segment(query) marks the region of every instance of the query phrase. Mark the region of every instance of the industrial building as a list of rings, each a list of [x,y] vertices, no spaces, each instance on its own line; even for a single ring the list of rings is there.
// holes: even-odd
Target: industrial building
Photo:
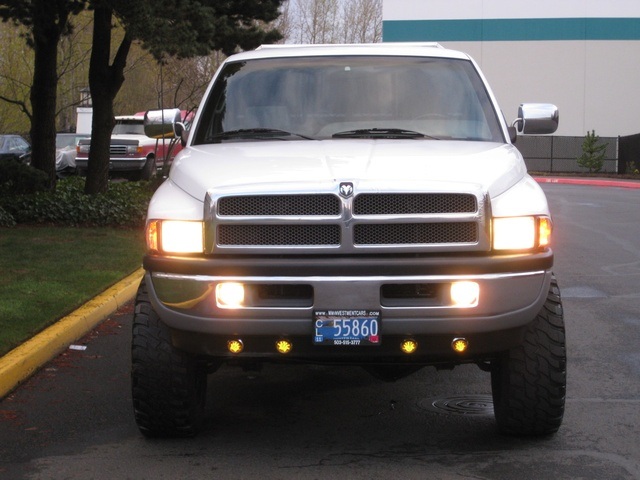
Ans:
[[[523,147],[537,149],[544,143],[556,142],[556,149],[561,144],[563,149],[578,150],[585,134],[592,130],[610,145],[608,156],[618,158],[618,137],[628,137],[640,133],[640,67],[640,2],[636,0],[538,0],[534,2],[516,2],[508,0],[383,0],[383,42],[438,42],[445,47],[467,52],[475,59],[487,77],[508,121],[515,119],[519,104],[523,102],[544,102],[557,104],[560,112],[560,126],[554,140],[549,139],[538,142],[524,141]],[[607,169],[621,170],[620,166],[610,164]],[[539,157],[547,157],[541,151]],[[564,142],[558,137],[566,137]]]

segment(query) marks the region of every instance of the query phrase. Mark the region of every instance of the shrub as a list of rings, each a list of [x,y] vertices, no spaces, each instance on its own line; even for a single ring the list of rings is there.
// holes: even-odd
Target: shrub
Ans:
[[[46,173],[27,165],[13,159],[4,159],[0,161],[0,197],[37,193],[35,192],[46,191],[49,186],[49,180]]]
[[[59,181],[55,192],[38,192],[26,195],[17,195],[9,199],[3,199],[0,205],[20,224],[42,223],[69,226],[107,226],[133,228],[144,226],[147,208],[152,192],[148,182],[111,182],[107,193],[96,195],[85,195],[84,190],[85,179],[79,177],[70,177]]]
[[[636,175],[640,174],[640,170],[637,165],[635,161],[631,161],[627,162],[627,167],[626,171],[631,174]]]
[[[3,208],[0,205],[0,228],[7,227],[12,227],[16,225],[16,222],[12,215]]]

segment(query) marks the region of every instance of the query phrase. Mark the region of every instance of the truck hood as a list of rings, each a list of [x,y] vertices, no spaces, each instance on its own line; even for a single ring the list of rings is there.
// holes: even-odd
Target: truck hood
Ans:
[[[176,158],[170,172],[171,182],[195,198],[203,202],[207,191],[242,193],[274,192],[335,191],[341,182],[352,182],[355,190],[381,191],[398,190],[443,191],[480,190],[494,197],[507,190],[527,174],[519,152],[513,145],[485,142],[434,140],[335,139],[319,141],[298,140],[242,142],[192,146],[184,150]]]

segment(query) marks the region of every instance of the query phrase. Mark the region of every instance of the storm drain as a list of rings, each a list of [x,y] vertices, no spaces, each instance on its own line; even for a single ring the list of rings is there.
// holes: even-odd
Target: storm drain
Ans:
[[[493,407],[493,403],[491,395],[462,395],[440,398],[431,398],[422,400],[418,402],[418,406],[423,409],[435,413],[457,415],[493,415],[494,411]]]

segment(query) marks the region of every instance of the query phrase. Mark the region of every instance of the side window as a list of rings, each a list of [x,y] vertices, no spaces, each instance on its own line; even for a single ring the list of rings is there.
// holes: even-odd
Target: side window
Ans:
[[[16,140],[17,148],[20,152],[21,151],[25,152],[29,150],[29,145],[26,141],[21,138],[17,138]]]

